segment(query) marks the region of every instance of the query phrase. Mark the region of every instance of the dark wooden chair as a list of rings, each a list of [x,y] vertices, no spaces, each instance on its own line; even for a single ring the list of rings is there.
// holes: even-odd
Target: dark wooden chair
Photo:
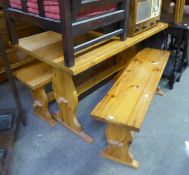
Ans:
[[[125,40],[127,35],[127,20],[129,13],[129,4],[130,0],[69,0],[59,0],[60,20],[56,20],[45,17],[45,12],[43,4],[43,0],[37,0],[39,15],[33,14],[28,12],[26,0],[21,0],[22,10],[12,8],[10,4],[9,0],[4,0],[3,4],[7,20],[11,42],[14,44],[18,43],[15,30],[15,20],[21,20],[28,23],[39,26],[47,30],[51,30],[62,34],[62,41],[63,45],[65,66],[70,67],[74,66],[74,53],[81,50],[105,40],[109,39],[115,36],[119,36],[121,40]],[[74,46],[73,38],[76,36],[89,32],[89,31],[98,29],[105,26],[112,25],[117,23],[119,27],[107,34],[107,33],[90,41]],[[114,10],[102,12],[101,14],[95,15],[88,17],[77,17],[81,12],[85,12],[86,10],[95,8],[104,7],[111,4],[115,4],[115,8]]]

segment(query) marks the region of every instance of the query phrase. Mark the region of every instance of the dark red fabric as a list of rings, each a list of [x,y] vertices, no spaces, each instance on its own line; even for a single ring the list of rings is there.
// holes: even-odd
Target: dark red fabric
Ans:
[[[10,3],[11,7],[18,9],[22,9],[21,2],[20,0],[10,0]]]
[[[47,17],[54,19],[60,19],[59,5],[59,1],[57,0],[44,0],[44,6],[46,18]],[[83,13],[80,13],[78,16],[78,18],[94,16],[105,12],[107,11],[114,10],[116,8],[116,4],[113,4],[105,7],[101,7],[90,9],[89,9]],[[39,14],[37,0],[28,0],[27,4],[28,8],[28,11],[35,14]],[[10,3],[13,8],[22,9],[21,5],[21,1],[19,0],[10,0]]]

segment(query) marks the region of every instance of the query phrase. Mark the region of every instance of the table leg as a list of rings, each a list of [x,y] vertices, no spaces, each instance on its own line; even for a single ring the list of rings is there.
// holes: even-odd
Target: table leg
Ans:
[[[78,96],[73,80],[71,75],[61,70],[54,68],[54,74],[52,82],[53,90],[54,90],[55,98],[57,102],[59,109],[59,110],[58,114],[55,115],[55,119],[83,139],[88,143],[92,143],[93,142],[93,138],[92,138],[83,131],[81,126],[78,120],[76,115],[78,104]]]

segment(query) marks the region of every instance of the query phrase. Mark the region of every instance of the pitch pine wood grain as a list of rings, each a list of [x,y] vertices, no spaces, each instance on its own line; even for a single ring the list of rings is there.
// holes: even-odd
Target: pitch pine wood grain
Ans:
[[[133,158],[133,156],[129,149],[130,143],[132,142],[132,138],[131,131],[127,130],[128,129],[122,126],[109,124],[108,125],[105,133],[107,141],[107,146],[101,153],[102,156],[113,161],[115,161],[122,164],[130,166],[132,168],[138,168],[139,166],[139,162]]]
[[[147,111],[152,100],[153,96],[156,92],[157,87],[160,80],[165,67],[169,57],[170,53],[166,51],[161,51],[157,52],[157,50],[152,50],[151,49],[150,54],[155,56],[151,57],[148,57],[150,62],[154,63],[154,67],[149,79],[149,80],[145,86],[144,90],[142,95],[138,101],[136,106],[131,115],[128,121],[127,120],[127,125],[136,131],[139,131],[143,122],[144,119]]]
[[[39,117],[47,122],[50,126],[54,126],[56,125],[56,121],[53,118],[49,110],[49,105],[48,107],[49,103],[48,96],[45,90],[44,86],[41,87],[37,89],[32,91],[32,95],[34,100],[33,109],[34,107],[34,113]]]
[[[53,74],[52,67],[44,63],[40,62],[41,63],[37,63],[14,72],[14,76],[19,80],[25,85],[31,89],[32,90],[34,90],[38,88],[42,87],[47,84],[51,82],[52,80]]]
[[[70,74],[76,75],[102,62],[121,52],[130,47],[154,35],[167,28],[169,26],[165,23],[158,23],[157,26],[142,33],[124,41],[120,41],[119,39],[115,38],[89,48],[82,53],[80,52],[75,54],[75,65],[70,68],[65,67],[63,53],[62,48],[61,35],[57,33],[53,32],[47,32],[40,34],[24,38],[19,40],[19,44],[18,47],[24,49],[29,54],[42,61],[66,72]]]
[[[35,64],[34,64],[18,70],[14,72],[14,76],[25,85],[31,89],[32,90],[32,94],[34,101],[33,105],[34,113],[38,116],[44,120],[48,122],[49,125],[54,126],[56,123],[51,114],[48,106],[50,98],[55,98],[53,97],[48,98],[48,96],[46,93],[45,89],[45,85],[46,85],[52,81],[53,74],[52,69],[52,67],[44,63],[40,62]],[[51,96],[53,95],[48,95]]]
[[[55,97],[57,104],[58,104],[59,112],[54,116],[56,120],[69,129],[80,137],[88,143],[92,143],[94,139],[84,132],[77,118],[76,111],[77,113],[78,101],[78,95],[73,81],[71,75],[70,75],[66,73],[61,70],[55,68],[54,71],[54,75],[52,80],[52,84]]]
[[[153,96],[157,87],[163,71],[170,54],[168,51],[164,51],[146,48],[137,54],[120,76],[107,94],[103,99],[96,107],[92,112],[91,115],[100,120],[106,121],[107,122],[125,126],[138,132],[140,128],[145,116],[145,114],[149,106]]]
[[[112,60],[110,59],[107,61],[103,62],[103,66],[102,66],[98,69],[93,69],[95,73],[91,74],[89,73],[91,72],[87,71],[84,73],[87,75],[88,79],[86,80],[80,79],[80,77],[76,77],[79,82],[83,82],[78,85],[76,85],[76,87],[78,94],[79,95],[85,92],[96,85],[109,77],[122,70],[126,67],[129,62],[129,61],[136,53],[137,52],[134,46],[121,53],[112,58]],[[99,63],[98,67],[100,65]],[[80,76],[83,77],[83,75]],[[126,58],[128,59],[125,59]]]

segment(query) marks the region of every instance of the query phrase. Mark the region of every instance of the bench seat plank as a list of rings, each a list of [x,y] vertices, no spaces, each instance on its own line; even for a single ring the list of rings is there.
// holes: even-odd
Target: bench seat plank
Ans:
[[[151,54],[157,55],[156,56],[156,58],[150,57],[152,58],[148,61],[155,62],[153,63],[157,66],[153,69],[153,73],[151,75],[149,80],[144,89],[143,94],[139,100],[128,121],[127,120],[127,125],[131,127],[133,130],[138,131],[140,130],[142,123],[145,117],[145,115],[152,100],[157,88],[157,86],[160,80],[167,62],[170,53],[166,51],[161,51],[157,52],[157,50],[151,50]]]
[[[146,48],[137,54],[130,63],[115,83],[108,93],[92,112],[91,115],[100,120],[107,122],[126,126],[133,130],[138,131],[140,128],[145,116],[145,114],[149,106],[153,96],[157,87],[165,66],[169,57],[170,52],[159,50]]]
[[[40,62],[19,70],[15,72],[14,71],[14,76],[24,84],[32,90],[34,90],[38,88],[42,87],[47,84],[51,82],[53,76],[52,67],[44,63]]]

